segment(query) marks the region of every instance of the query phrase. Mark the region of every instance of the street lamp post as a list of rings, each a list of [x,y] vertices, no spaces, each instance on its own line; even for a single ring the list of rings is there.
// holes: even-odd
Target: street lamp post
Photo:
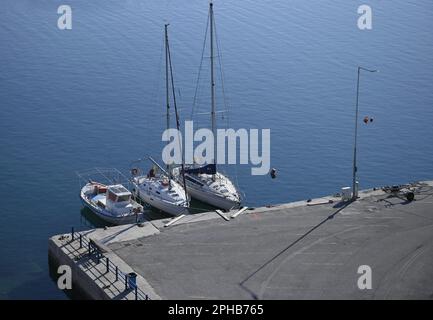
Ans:
[[[371,72],[377,72],[377,70],[372,70],[359,66],[358,65],[357,86],[356,101],[355,120],[355,124],[354,145],[353,166],[353,182],[352,197],[352,201],[356,200],[357,196],[356,188],[356,184],[357,162],[357,141],[358,121],[359,99],[360,77],[361,70]]]

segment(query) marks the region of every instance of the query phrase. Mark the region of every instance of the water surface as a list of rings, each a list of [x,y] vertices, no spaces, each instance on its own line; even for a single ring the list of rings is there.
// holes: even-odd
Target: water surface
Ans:
[[[0,6],[0,192],[3,196],[3,207],[0,217],[0,298],[67,298],[48,277],[47,240],[50,235],[90,225],[82,215],[75,171],[97,166],[127,170],[131,161],[149,153],[159,158],[162,145],[161,134],[164,127],[163,80],[163,25],[170,21],[170,35],[181,116],[190,116],[208,9],[207,1],[72,0],[63,2],[73,7],[73,30],[63,31],[57,30],[57,1],[5,0]],[[373,8],[373,31],[360,31],[357,27],[357,7],[365,2],[344,0],[324,1],[313,0],[225,1],[215,1],[215,14],[223,61],[226,93],[230,105],[229,122],[233,128],[271,128],[271,166],[278,169],[278,178],[273,180],[268,176],[251,176],[248,165],[225,168],[246,195],[245,203],[250,206],[280,203],[330,194],[351,183],[351,172],[356,74],[357,65],[380,69],[378,74],[361,74],[360,117],[371,116],[375,122],[359,127],[359,179],[362,188],[431,179],[433,175],[433,80],[433,40],[433,10],[430,1],[367,1]],[[199,97],[200,109],[205,111],[208,94],[204,83]]]

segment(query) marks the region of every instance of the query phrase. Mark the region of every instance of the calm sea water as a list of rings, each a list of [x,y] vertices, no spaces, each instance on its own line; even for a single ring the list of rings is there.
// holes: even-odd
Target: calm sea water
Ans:
[[[75,171],[97,166],[127,170],[131,161],[148,153],[159,159],[162,143],[160,138],[164,125],[162,44],[164,23],[170,22],[170,35],[182,116],[189,118],[199,64],[208,8],[207,1],[124,0],[61,1],[73,7],[73,30],[60,32],[57,27],[59,1],[5,0],[0,5],[0,188],[2,207],[0,217],[0,298],[67,298],[55,286],[48,273],[47,238],[54,234],[69,231],[71,226],[84,229],[90,223],[82,216]],[[365,2],[344,0],[324,1],[315,0],[229,1],[218,0],[215,5],[216,23],[223,56],[226,94],[230,104],[230,125],[235,128],[271,128],[271,166],[278,169],[278,177],[274,181],[268,176],[251,176],[248,165],[226,168],[246,196],[245,204],[254,206],[286,202],[335,193],[341,186],[351,184],[351,171],[356,72],[357,65],[381,69],[378,74],[362,74],[360,106],[360,117],[369,116],[375,119],[370,125],[359,124],[359,180],[362,188],[433,178],[433,38],[433,8],[429,0],[365,1],[373,7],[373,31],[360,31],[357,27],[357,7]],[[199,101],[207,101],[205,90]]]

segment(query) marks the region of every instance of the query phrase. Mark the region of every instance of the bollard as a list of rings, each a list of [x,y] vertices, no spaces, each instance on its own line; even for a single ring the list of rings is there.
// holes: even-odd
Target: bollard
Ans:
[[[134,288],[137,287],[137,274],[133,272],[129,272],[131,273],[128,273],[128,280],[129,286],[130,288]]]
[[[79,235],[80,249],[82,248],[82,234]]]
[[[72,240],[73,242],[75,238],[74,227],[70,228],[72,229],[71,232]]]
[[[106,273],[109,273],[109,259],[107,256],[106,261]]]

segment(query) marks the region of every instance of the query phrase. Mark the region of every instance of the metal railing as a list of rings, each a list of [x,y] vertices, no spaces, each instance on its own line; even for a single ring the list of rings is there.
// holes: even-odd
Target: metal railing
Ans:
[[[105,257],[103,253],[97,245],[90,239],[89,239],[80,232],[75,232],[74,227],[72,227],[71,234],[71,242],[78,241],[79,243],[79,248],[87,248],[89,258],[92,254],[97,260],[97,264],[104,263],[106,267],[106,273],[114,273],[116,281],[122,281],[124,284],[124,292],[128,290],[133,290],[134,292],[135,300],[151,300],[148,294],[142,291],[138,286],[135,278],[135,285],[131,279],[130,274],[123,272],[107,257]]]

